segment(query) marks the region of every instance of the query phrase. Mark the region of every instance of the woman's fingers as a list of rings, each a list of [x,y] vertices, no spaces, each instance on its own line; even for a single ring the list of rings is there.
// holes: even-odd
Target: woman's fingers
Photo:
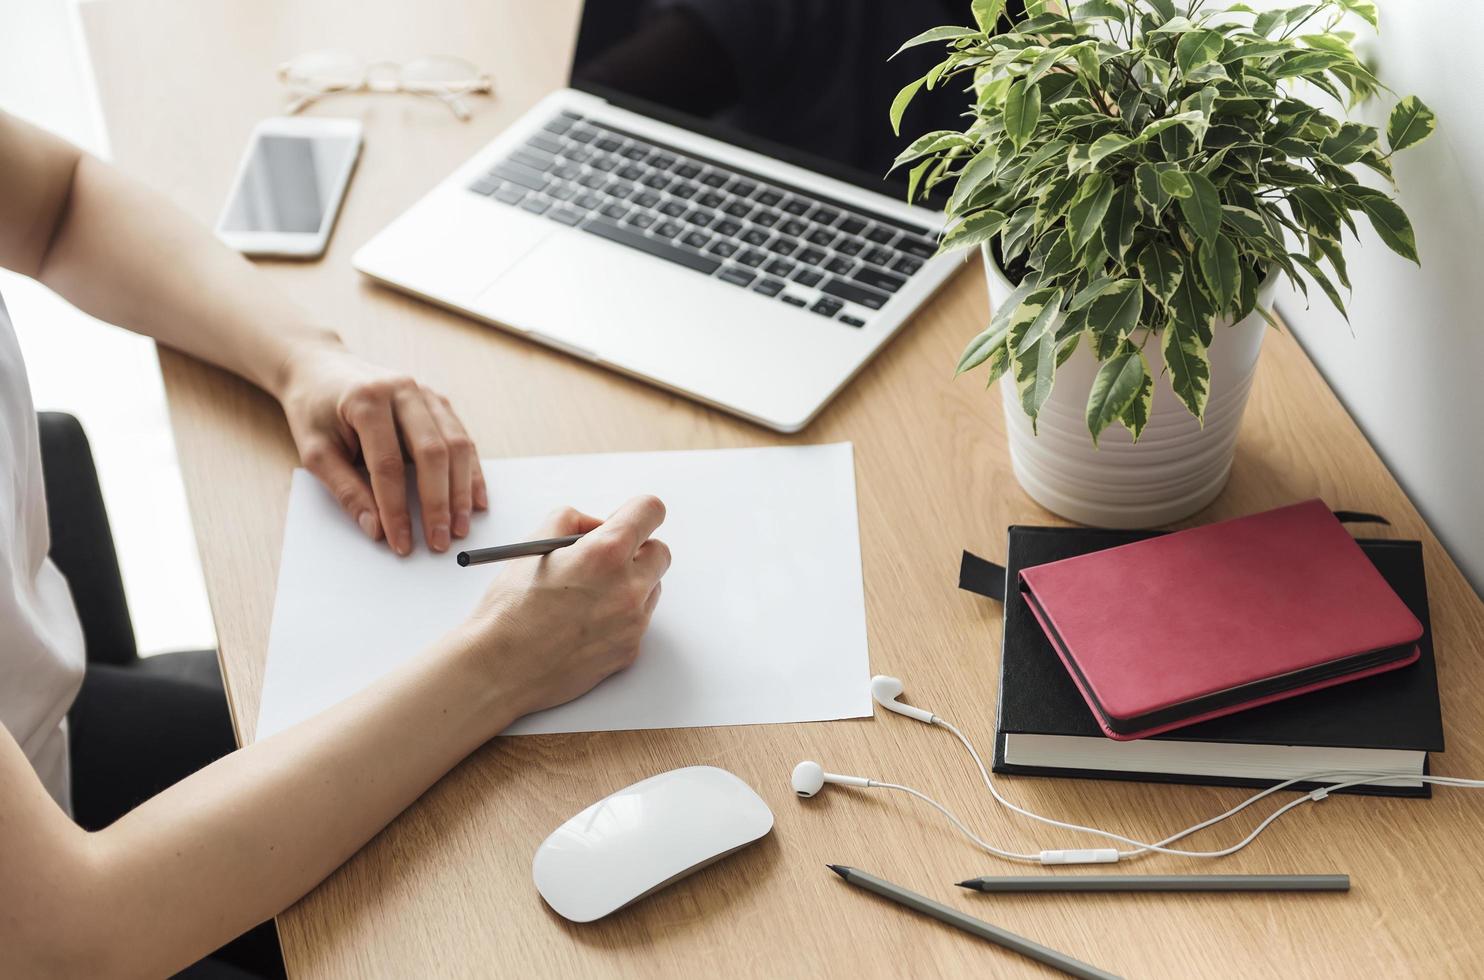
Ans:
[[[588,533],[604,523],[599,519],[576,510],[570,507],[565,507],[551,512],[533,535],[534,540]]]
[[[622,505],[604,523],[598,533],[626,559],[633,557],[665,519],[665,507],[659,499],[650,494],[633,498]]]
[[[402,448],[390,401],[366,397],[357,400],[345,413],[347,420],[355,430],[360,442],[382,528],[388,542],[396,553],[404,556],[410,553],[412,544],[410,518],[407,512],[405,466],[403,461]]]
[[[445,552],[451,544],[452,524],[450,498],[450,454],[448,446],[419,388],[411,384],[398,392],[393,399],[398,426],[403,436],[405,447],[415,466],[424,535],[429,547],[436,552]]]
[[[366,478],[352,463],[343,450],[329,439],[321,438],[306,447],[302,455],[305,466],[319,481],[329,489],[342,508],[372,541],[379,540],[382,535],[382,526],[373,492]]]
[[[455,538],[462,538],[468,535],[472,510],[475,506],[475,479],[477,474],[481,482],[480,465],[474,444],[444,397],[425,389],[423,393],[426,405],[441,434],[449,453],[449,500],[452,533]]]
[[[670,567],[671,561],[670,549],[664,542],[651,537],[641,545],[634,557],[634,564],[645,582],[657,584]]]

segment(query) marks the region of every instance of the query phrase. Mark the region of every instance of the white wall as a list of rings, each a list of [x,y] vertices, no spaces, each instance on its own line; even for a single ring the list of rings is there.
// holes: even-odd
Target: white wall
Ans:
[[[1483,5],[1477,0],[1380,0],[1382,34],[1378,40],[1362,26],[1360,54],[1399,95],[1416,94],[1438,114],[1438,129],[1427,141],[1397,155],[1395,166],[1401,202],[1415,225],[1421,269],[1388,251],[1361,217],[1362,239],[1346,245],[1352,292],[1349,327],[1317,289],[1310,309],[1301,296],[1280,296],[1278,306],[1307,351],[1477,590],[1484,594],[1484,225],[1484,61],[1478,53]],[[1385,94],[1351,114],[1382,128],[1393,99]],[[1365,501],[1345,501],[1346,506],[1364,507]]]

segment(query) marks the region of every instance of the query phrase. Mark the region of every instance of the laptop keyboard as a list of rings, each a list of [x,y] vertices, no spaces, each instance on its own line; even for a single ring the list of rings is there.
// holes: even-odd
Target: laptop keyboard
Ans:
[[[820,197],[563,111],[469,187],[473,192],[686,267],[697,272],[857,328],[890,299],[938,248],[923,229]]]

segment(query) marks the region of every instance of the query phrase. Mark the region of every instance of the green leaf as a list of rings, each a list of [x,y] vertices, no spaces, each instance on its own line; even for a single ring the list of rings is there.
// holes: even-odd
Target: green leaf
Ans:
[[[1027,86],[1022,79],[1013,84],[1007,93],[1004,111],[1005,130],[1017,151],[1023,148],[1036,126],[1040,113],[1040,89],[1034,86]]]
[[[1144,291],[1139,281],[1134,279],[1122,279],[1092,302],[1087,317],[1087,327],[1094,337],[1095,351],[1099,359],[1103,359],[1134,331],[1142,312]]]
[[[1130,138],[1119,133],[1110,133],[1099,138],[1092,143],[1088,149],[1087,160],[1090,165],[1095,165],[1106,157],[1119,152],[1127,147],[1134,141]]]
[[[1074,295],[1067,305],[1066,310],[1070,313],[1076,312],[1085,307],[1104,292],[1113,286],[1119,281],[1104,274],[1096,277],[1086,286]]]
[[[1048,287],[1037,289],[1027,294],[1008,322],[1007,339],[1013,355],[1017,354],[1034,346],[1043,334],[1048,333],[1057,313],[1062,293],[1061,289]]]
[[[1269,237],[1271,232],[1258,214],[1248,209],[1231,205],[1223,205],[1222,209],[1224,222],[1241,236],[1250,237]]]
[[[1114,195],[1116,188],[1113,181],[1105,174],[1095,173],[1083,182],[1081,191],[1069,210],[1067,221],[1074,249],[1078,251],[1097,233]]]
[[[927,170],[938,162],[930,158],[924,160],[909,171],[908,178],[907,199],[909,203],[915,200],[919,183]]]
[[[1152,241],[1142,250],[1135,264],[1147,289],[1162,302],[1168,305],[1172,300],[1183,277],[1184,265],[1181,255],[1170,245],[1161,241]]]
[[[1024,81],[1027,86],[1035,84],[1048,71],[1066,56],[1066,48],[1051,48],[1037,58],[1025,76]]]
[[[1218,58],[1225,44],[1225,39],[1220,33],[1210,30],[1195,30],[1181,36],[1176,46],[1175,59],[1177,65],[1182,73],[1187,75],[1197,67],[1212,62]]]
[[[1390,114],[1387,127],[1387,140],[1393,152],[1406,148],[1417,143],[1433,132],[1436,126],[1436,116],[1427,106],[1414,96],[1407,96],[1396,105]]]
[[[1138,393],[1121,414],[1119,420],[1130,432],[1136,443],[1149,419],[1152,400],[1153,380],[1145,363],[1146,375]]]
[[[1343,124],[1338,132],[1325,138],[1320,145],[1320,151],[1334,163],[1342,166],[1357,162],[1377,144],[1377,131],[1372,127],[1358,123],[1348,122]]]
[[[986,388],[991,386],[1004,375],[1011,362],[1010,354],[1007,346],[1002,345],[993,349],[987,362],[987,373]]]
[[[1187,173],[1175,167],[1159,170],[1158,177],[1159,186],[1168,197],[1184,200],[1192,196],[1194,192],[1192,184]]]
[[[1013,354],[1011,360],[1014,368],[1016,384],[1023,409],[1031,419],[1034,434],[1039,413],[1052,390],[1057,355],[1055,338],[1051,333],[1045,333],[1038,342],[1023,353]]]
[[[967,139],[963,134],[949,130],[940,130],[927,133],[914,140],[898,154],[892,165],[892,170],[910,160],[954,146],[966,144]]]
[[[1330,301],[1348,322],[1348,315],[1342,298],[1334,285],[1318,264],[1308,256],[1300,253],[1290,253],[1289,257],[1305,269],[1312,280],[1320,286]]]
[[[1191,414],[1203,423],[1210,385],[1210,367],[1207,346],[1196,329],[1190,324],[1181,322],[1177,317],[1165,326],[1162,338],[1162,352],[1166,368],[1169,372],[1172,389]]]
[[[1230,308],[1237,297],[1241,274],[1237,248],[1228,237],[1218,235],[1215,239],[1202,243],[1198,252],[1199,266],[1209,293],[1215,300],[1218,310],[1224,311]]]
[[[1185,125],[1193,135],[1203,135],[1206,128],[1206,116],[1202,112],[1193,110],[1179,113],[1152,121],[1141,130],[1137,138],[1142,141],[1152,138],[1164,130],[1176,125]]]
[[[1155,164],[1144,163],[1137,167],[1135,173],[1135,186],[1139,197],[1150,210],[1156,219],[1173,197],[1164,189],[1160,181],[1161,171]]]
[[[974,36],[982,32],[972,28],[949,26],[942,26],[929,29],[917,35],[901,45],[888,59],[894,58],[903,51],[921,45],[941,41],[949,41],[961,38]]]
[[[1191,195],[1179,198],[1179,205],[1186,220],[1196,234],[1204,241],[1211,242],[1219,233],[1223,215],[1219,193],[1209,178],[1199,173],[1187,173],[1186,177],[1192,190]]]
[[[939,244],[939,253],[974,246],[989,240],[999,232],[1007,220],[1007,216],[1000,212],[991,209],[975,213],[949,230]]]
[[[1180,324],[1200,340],[1203,346],[1211,343],[1214,311],[1210,300],[1201,289],[1196,272],[1191,262],[1187,261],[1173,295],[1167,305],[1174,321]]]
[[[1139,396],[1148,377],[1148,371],[1142,352],[1134,346],[1125,342],[1114,355],[1103,362],[1093,381],[1086,410],[1086,421],[1096,446],[1098,438],[1105,428],[1123,415],[1132,401]]]
[[[992,324],[991,327],[982,332],[970,341],[961,356],[955,369],[955,376],[972,370],[990,359],[997,350],[1004,350],[1008,331],[1004,326],[997,328]]]
[[[1140,217],[1137,205],[1137,194],[1132,184],[1125,184],[1118,193],[1117,202],[1111,206],[1103,223],[1103,244],[1114,261],[1121,264],[1127,251],[1131,245],[1140,222]]]
[[[892,101],[889,116],[894,135],[900,135],[901,118],[912,99],[925,83],[927,78],[923,77],[910,82],[901,89]]]
[[[999,152],[996,146],[991,144],[979,152],[963,167],[956,180],[954,189],[946,208],[951,215],[960,212],[964,204],[980,186],[992,177],[1000,162]]]
[[[1154,9],[1159,18],[1161,23],[1165,23],[1173,19],[1177,16],[1176,8],[1173,0],[1149,0],[1148,5]]]
[[[1385,244],[1398,254],[1420,265],[1413,229],[1405,213],[1395,202],[1381,194],[1375,193],[1361,197],[1358,203]]]
[[[1373,0],[1338,0],[1339,5],[1346,10],[1356,14],[1368,22],[1372,28],[1379,29],[1377,7]]]
[[[1073,10],[1073,15],[1076,20],[1106,19],[1122,21],[1126,10],[1110,0],[1086,0],[1086,2],[1077,5]]]
[[[971,9],[977,25],[982,32],[993,33],[1006,4],[1004,0],[972,0]]]

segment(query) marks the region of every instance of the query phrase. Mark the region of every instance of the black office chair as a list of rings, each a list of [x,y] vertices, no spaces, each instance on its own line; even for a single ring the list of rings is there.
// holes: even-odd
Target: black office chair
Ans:
[[[87,437],[77,419],[65,413],[37,413],[51,541],[50,557],[68,581],[83,631],[88,662],[122,666],[221,689],[221,680],[216,650],[190,650],[143,658],[139,657],[110,527]]]

